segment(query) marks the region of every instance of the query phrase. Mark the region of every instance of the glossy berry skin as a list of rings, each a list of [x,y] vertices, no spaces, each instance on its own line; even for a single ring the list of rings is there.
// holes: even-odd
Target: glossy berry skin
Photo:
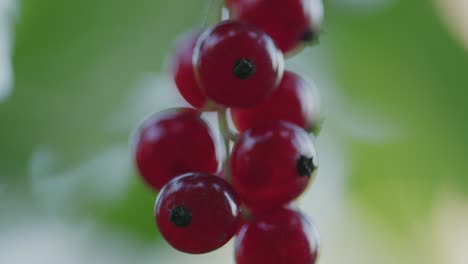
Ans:
[[[246,131],[234,146],[231,158],[232,182],[235,189],[245,204],[251,209],[253,214],[261,213],[265,211],[288,203],[300,195],[305,189],[315,174],[317,167],[317,157],[315,149],[309,135],[301,128],[293,124],[285,122],[275,122],[252,128]]]
[[[207,104],[208,100],[200,88],[196,80],[192,60],[193,54],[196,43],[201,33],[198,29],[185,33],[178,39],[174,53],[170,61],[170,72],[180,93],[189,104],[198,109],[202,109]],[[208,110],[214,110],[209,108],[208,108]]]
[[[308,131],[313,129],[318,117],[318,94],[313,86],[298,75],[286,70],[279,86],[267,100],[255,107],[242,109],[231,109],[231,117],[237,129],[242,132],[255,126],[276,121],[287,121],[295,124]]]
[[[186,253],[197,254],[206,253],[218,249],[226,243],[234,236],[238,229],[241,219],[239,200],[231,186],[225,181],[217,176],[206,174],[194,173],[190,173],[178,177],[169,182],[161,191],[157,197],[154,214],[159,229],[162,235],[172,247]]]
[[[194,109],[186,108],[177,108],[158,113],[146,120],[136,134],[134,140],[134,158],[138,171],[146,183],[155,190],[159,190],[168,182],[175,177],[188,172],[195,172],[216,173],[218,166],[218,157],[214,137],[205,121],[200,117],[200,113]]]
[[[281,79],[283,72],[283,57],[269,36],[257,28],[243,22],[235,21],[226,21],[220,23],[204,32],[198,41],[193,59],[197,77],[200,85],[207,97],[220,104],[229,107],[251,107],[265,100],[274,90]]]
[[[235,256],[237,264],[256,264],[260,263],[277,264],[312,264],[316,263],[318,257],[319,243],[319,235],[314,225],[302,214],[296,211],[285,208],[281,208],[257,218],[242,227],[235,241]]]
[[[229,6],[233,17],[240,20],[248,22],[260,28],[272,37],[279,48],[285,53],[298,47],[301,43],[316,40],[320,30],[320,26],[323,12],[322,0],[254,0],[227,0],[227,6]]]

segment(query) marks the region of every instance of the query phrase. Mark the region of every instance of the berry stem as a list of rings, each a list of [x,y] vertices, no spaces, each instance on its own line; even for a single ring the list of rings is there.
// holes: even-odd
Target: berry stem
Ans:
[[[227,119],[227,110],[226,108],[222,108],[218,110],[218,119],[220,132],[222,133],[224,139],[229,140],[234,142],[238,139],[239,135],[235,132],[230,129],[229,126]]]
[[[227,111],[225,107],[218,106],[217,109],[218,123],[219,129],[222,135],[225,151],[225,158],[223,166],[224,179],[231,184],[232,181],[231,171],[230,156],[230,141],[236,141],[238,137],[236,133],[230,130],[227,119]],[[207,10],[205,18],[203,22],[203,26],[205,27],[208,25],[218,23],[218,22],[229,18],[228,14],[223,12],[224,1],[218,0],[210,0]],[[210,101],[207,103],[207,107],[210,107],[211,102]]]
[[[200,109],[200,113],[211,111],[214,109],[216,109],[217,105],[213,101],[209,100],[207,100]]]
[[[224,172],[224,176],[226,180],[226,181],[231,182],[232,178],[231,176],[230,157],[230,141],[236,141],[238,137],[238,135],[230,130],[229,125],[227,119],[227,112],[226,108],[220,108],[217,112],[219,129],[222,135],[224,144],[225,151]]]
[[[325,118],[322,116],[315,121],[315,122],[314,126],[308,130],[308,132],[313,134],[316,138],[319,135],[323,127],[323,122],[324,124]]]
[[[223,1],[217,0],[210,0],[207,6],[207,9],[205,13],[206,14],[203,20],[202,27],[205,27],[212,24],[215,24],[222,20],[222,15],[223,15],[222,11],[223,5]]]

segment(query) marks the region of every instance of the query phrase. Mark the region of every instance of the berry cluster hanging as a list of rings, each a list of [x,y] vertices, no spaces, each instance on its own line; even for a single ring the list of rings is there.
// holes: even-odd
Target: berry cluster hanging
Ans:
[[[310,134],[318,129],[317,99],[312,86],[300,76],[284,69],[284,54],[296,53],[306,43],[316,40],[320,27],[322,8],[320,0],[225,0],[225,6],[229,9],[231,18],[203,30],[194,30],[184,34],[179,41],[172,58],[171,72],[179,92],[193,108],[176,108],[157,113],[145,121],[136,133],[133,147],[135,164],[142,178],[150,187],[159,192],[154,211],[155,219],[160,232],[171,246],[183,252],[194,254],[206,253],[220,248],[235,236],[235,259],[237,264],[316,264],[318,252],[318,234],[313,224],[298,209],[293,209],[291,204],[313,182],[317,169],[317,154]],[[220,165],[217,141],[202,115],[202,112],[217,111],[220,131],[223,136],[226,154],[224,161]],[[237,132],[229,129],[228,118],[232,120]]]

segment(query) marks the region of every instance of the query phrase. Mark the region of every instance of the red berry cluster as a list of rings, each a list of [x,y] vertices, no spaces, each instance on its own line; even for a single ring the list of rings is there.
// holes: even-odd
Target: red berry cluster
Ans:
[[[178,44],[172,62],[172,73],[177,87],[182,95],[194,108],[175,108],[158,113],[146,120],[136,134],[134,142],[134,159],[139,172],[146,183],[159,192],[154,211],[156,222],[162,235],[174,248],[187,253],[198,254],[205,253],[218,249],[235,236],[235,259],[238,264],[265,263],[312,264],[316,262],[318,249],[318,235],[316,229],[306,217],[298,211],[291,209],[290,205],[311,183],[317,171],[317,155],[309,133],[317,128],[317,100],[309,83],[293,72],[285,71],[283,54],[299,48],[304,42],[314,40],[320,27],[321,6],[318,0],[226,0],[232,19],[221,22],[203,31],[196,30],[185,34]],[[217,111],[219,124],[225,145],[226,156],[222,166],[218,159],[218,147],[213,134],[201,114],[207,111]],[[228,124],[228,112],[239,133],[231,131]]]

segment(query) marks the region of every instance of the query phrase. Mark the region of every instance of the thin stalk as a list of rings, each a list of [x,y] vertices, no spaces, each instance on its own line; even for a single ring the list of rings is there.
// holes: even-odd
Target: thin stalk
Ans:
[[[217,112],[219,129],[222,135],[224,144],[225,152],[225,156],[224,167],[223,171],[225,179],[229,182],[231,182],[232,178],[231,170],[230,157],[230,142],[236,140],[237,136],[230,130],[227,119],[227,112],[226,108],[220,108]]]
[[[202,27],[204,27],[208,26],[212,24],[215,24],[222,20],[223,1],[219,0],[209,0],[205,14],[206,14],[203,20]]]

